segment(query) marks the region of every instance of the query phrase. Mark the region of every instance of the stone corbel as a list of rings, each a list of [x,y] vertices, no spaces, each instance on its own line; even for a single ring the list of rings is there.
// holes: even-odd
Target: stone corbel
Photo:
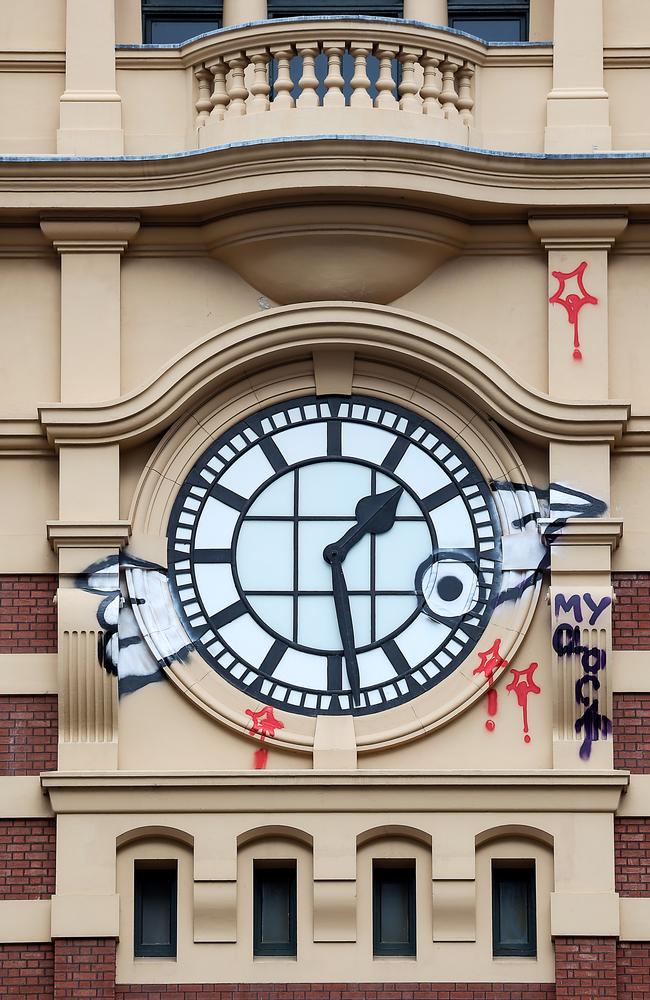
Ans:
[[[459,837],[458,831],[449,829],[447,838],[442,839],[442,831],[436,830],[437,841],[433,845],[432,893],[433,897],[433,942],[476,941],[476,896],[475,845],[473,836]]]
[[[357,938],[356,925],[356,841],[354,835],[343,836],[341,830],[324,832],[314,838],[313,851],[314,874],[313,895],[313,925],[315,942],[355,942]]]
[[[237,857],[236,838],[233,832],[223,827],[220,836],[215,836],[214,831],[207,829],[196,835],[194,845],[193,900],[193,939],[195,943],[235,943],[237,939]]]

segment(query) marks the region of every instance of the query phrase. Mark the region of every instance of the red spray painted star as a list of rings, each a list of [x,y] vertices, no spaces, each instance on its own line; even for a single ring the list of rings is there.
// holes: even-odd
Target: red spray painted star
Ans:
[[[277,719],[271,707],[267,706],[257,712],[250,709],[246,709],[246,714],[252,719],[251,734],[255,735],[259,735],[262,744],[267,737],[273,738],[277,729],[284,729],[284,723]],[[265,748],[260,748],[255,752],[254,759],[254,769],[265,769],[268,759],[268,750]]]
[[[497,692],[494,686],[494,672],[501,667],[508,666],[508,662],[499,654],[501,638],[498,638],[489,650],[478,653],[480,663],[478,667],[474,669],[473,674],[484,673],[488,681],[487,708],[489,718],[485,725],[488,731],[493,732],[495,728],[495,723],[493,719],[497,712]]]
[[[573,356],[577,361],[582,359],[579,336],[579,314],[583,307],[588,304],[597,305],[599,299],[587,292],[584,283],[584,275],[589,263],[582,261],[575,270],[568,272],[553,271],[552,276],[558,280],[558,289],[549,299],[550,304],[561,304],[567,311],[569,324],[573,326],[574,336],[574,347]],[[565,294],[567,283],[574,278],[580,294],[573,293]]]
[[[516,695],[518,704],[522,708],[524,740],[527,744],[531,742],[531,738],[529,734],[528,719],[528,696],[531,694],[540,694],[541,688],[533,681],[533,674],[540,664],[533,662],[524,670],[518,670],[512,667],[510,671],[513,675],[513,679],[505,689],[509,692],[513,691]]]

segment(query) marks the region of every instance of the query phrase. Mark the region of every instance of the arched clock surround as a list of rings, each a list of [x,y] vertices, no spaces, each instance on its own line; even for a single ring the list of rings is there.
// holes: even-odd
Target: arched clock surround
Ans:
[[[181,487],[199,459],[216,439],[238,423],[269,407],[305,396],[323,395],[313,358],[258,372],[222,391],[171,428],[156,449],[141,478],[132,509],[132,550],[135,555],[156,556],[162,562],[170,518]],[[540,585],[528,588],[518,601],[501,604],[493,612],[474,651],[440,683],[402,704],[354,717],[357,752],[367,752],[407,742],[448,723],[475,702],[485,689],[486,675],[473,673],[479,662],[477,654],[500,639],[500,655],[511,660],[526,632],[536,606]],[[498,428],[445,389],[406,370],[371,360],[356,359],[346,389],[354,394],[372,397],[422,416],[459,444],[487,482],[506,479],[529,482],[519,456]],[[195,650],[186,662],[170,664],[164,668],[172,683],[201,710],[231,729],[243,733],[251,731],[249,710],[258,711],[268,702],[230,684]],[[273,706],[285,727],[275,733],[274,745],[310,753],[313,749],[318,714],[303,714]],[[498,491],[492,497],[503,536],[512,533],[512,508],[506,508]],[[328,377],[328,393],[333,388]]]

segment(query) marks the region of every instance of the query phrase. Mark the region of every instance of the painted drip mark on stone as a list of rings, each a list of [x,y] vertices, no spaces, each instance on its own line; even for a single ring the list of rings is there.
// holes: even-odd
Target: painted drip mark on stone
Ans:
[[[612,599],[607,595],[596,601],[590,593],[565,595],[558,592],[555,596],[554,611],[556,618],[563,613],[574,619],[575,625],[565,621],[558,624],[553,633],[552,646],[559,659],[579,657],[582,674],[575,683],[575,700],[578,707],[584,710],[575,723],[575,733],[584,735],[579,753],[581,760],[590,759],[593,742],[609,737],[612,731],[612,721],[601,712],[597,693],[601,687],[600,675],[607,667],[606,650],[584,642],[584,634],[579,626],[583,624],[593,627],[601,615],[612,605]]]
[[[499,668],[508,666],[508,662],[499,654],[501,639],[497,638],[489,650],[478,652],[480,663],[473,671],[474,676],[480,673],[485,675],[488,684],[487,701],[487,712],[489,717],[485,724],[485,728],[492,733],[496,727],[495,718],[498,708],[497,691],[494,685],[494,672]]]
[[[550,304],[561,304],[566,310],[569,324],[573,327],[574,342],[573,359],[582,360],[582,354],[579,336],[579,314],[583,307],[588,304],[597,305],[599,299],[587,292],[584,283],[584,275],[589,263],[583,261],[571,272],[552,271],[552,275],[558,282],[558,287],[555,293],[549,299]],[[573,282],[578,291],[566,293],[567,285],[571,286]]]
[[[261,743],[264,743],[267,737],[274,738],[277,729],[284,729],[284,723],[275,717],[273,707],[265,706],[257,712],[246,708],[245,713],[251,718],[252,722],[250,731],[251,735],[258,735]],[[266,768],[268,761],[268,748],[260,747],[254,754],[253,762],[255,770],[262,770]]]
[[[528,697],[532,694],[541,694],[541,689],[533,679],[533,675],[540,665],[536,662],[532,662],[525,670],[519,670],[513,667],[510,668],[513,678],[506,688],[507,692],[514,692],[516,696],[518,704],[522,708],[523,723],[524,743],[531,743],[531,737],[529,733],[528,716]]]

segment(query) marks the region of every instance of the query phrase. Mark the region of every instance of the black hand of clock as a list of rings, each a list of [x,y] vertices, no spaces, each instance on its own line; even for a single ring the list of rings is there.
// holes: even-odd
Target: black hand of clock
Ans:
[[[323,558],[332,566],[333,593],[338,624],[343,646],[349,682],[355,705],[360,701],[360,681],[349,597],[342,564],[350,549],[366,534],[381,534],[391,529],[395,521],[397,506],[403,492],[403,487],[396,487],[388,492],[363,498],[356,504],[355,515],[357,524],[348,530],[338,541],[327,546],[323,552]]]
[[[334,554],[331,561],[333,593],[338,624],[342,642],[347,672],[354,704],[359,703],[360,693],[360,681],[349,596],[340,558]]]
[[[324,549],[323,554],[324,560],[331,564],[333,558],[337,558],[342,563],[351,548],[367,534],[381,534],[390,530],[394,525],[397,507],[403,491],[402,487],[398,486],[391,490],[381,494],[371,495],[361,499],[356,505],[355,514],[357,524],[353,526],[336,542],[330,544]]]

